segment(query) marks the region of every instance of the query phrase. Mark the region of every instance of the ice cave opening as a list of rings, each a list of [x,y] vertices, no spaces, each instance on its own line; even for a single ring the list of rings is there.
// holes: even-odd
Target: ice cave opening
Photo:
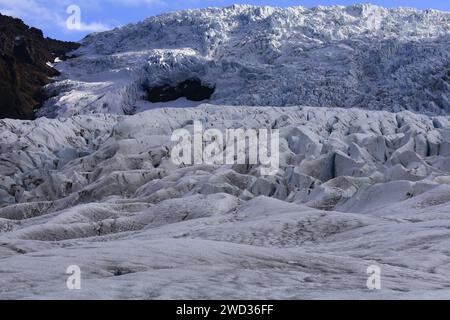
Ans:
[[[192,101],[201,101],[210,99],[215,90],[215,86],[213,86],[203,83],[200,79],[196,78],[190,78],[186,80],[175,85],[166,84],[154,86],[150,86],[146,89],[147,93],[147,100],[153,103],[162,102],[167,102],[174,101],[180,98],[185,98]]]

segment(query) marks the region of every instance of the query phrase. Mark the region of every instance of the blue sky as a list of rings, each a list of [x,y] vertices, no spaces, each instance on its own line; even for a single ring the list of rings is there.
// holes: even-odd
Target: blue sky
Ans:
[[[284,7],[299,5],[310,7],[321,5],[345,5],[357,3],[365,3],[369,1],[347,0],[248,0],[244,1],[229,0],[0,0],[0,13],[21,18],[28,24],[43,29],[45,36],[66,40],[79,40],[91,32],[104,30],[132,22],[138,22],[149,16],[181,9],[192,8],[198,8],[214,6],[225,6],[237,3],[259,5],[268,5]],[[450,0],[400,0],[396,1],[378,0],[373,0],[369,3],[390,7],[396,7],[400,6],[424,9],[432,8],[441,10],[450,11]],[[65,21],[70,15],[66,10],[72,5],[77,5],[81,10],[81,23],[78,30],[69,30]]]

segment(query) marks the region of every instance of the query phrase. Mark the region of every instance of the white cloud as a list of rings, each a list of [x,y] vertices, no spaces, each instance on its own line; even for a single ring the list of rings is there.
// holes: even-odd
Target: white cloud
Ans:
[[[13,1],[7,0],[0,0],[0,11],[3,13],[12,15],[16,17],[34,17],[38,18],[38,17],[43,19],[50,20],[55,17],[54,13],[50,9],[43,6],[34,0],[17,0]]]
[[[118,3],[120,4],[132,6],[143,5],[164,5],[168,4],[164,1],[162,0],[109,0],[112,2]]]
[[[81,23],[77,29],[75,29],[75,31],[86,32],[98,32],[105,31],[110,29],[112,28],[108,26],[101,23],[85,23],[81,22]]]
[[[44,30],[51,30],[53,34],[81,35],[91,32],[97,32],[104,31],[123,24],[125,22],[112,15],[108,16],[107,12],[111,6],[115,8],[114,14],[117,14],[117,8],[123,7],[125,11],[130,8],[147,10],[150,14],[152,7],[159,13],[163,9],[177,8],[182,3],[197,3],[198,0],[126,0],[22,0],[0,0],[0,12],[3,14],[20,18],[28,24]],[[72,5],[76,5],[82,8],[81,16],[81,20],[77,28],[68,28],[66,22],[70,15],[65,10]],[[102,18],[96,18],[92,21],[95,13]],[[57,29],[57,33],[52,31]],[[210,0],[203,0],[207,2]]]
[[[108,30],[112,28],[101,22],[87,22],[82,20],[77,29],[68,30],[66,22],[68,16],[65,11],[66,9],[73,1],[69,0],[55,1],[57,0],[13,0],[0,0],[0,12],[3,14],[23,19],[37,27],[43,28],[46,27],[54,27],[63,28],[64,32],[96,32]],[[85,3],[85,7],[92,7],[97,1],[77,1],[80,3]]]

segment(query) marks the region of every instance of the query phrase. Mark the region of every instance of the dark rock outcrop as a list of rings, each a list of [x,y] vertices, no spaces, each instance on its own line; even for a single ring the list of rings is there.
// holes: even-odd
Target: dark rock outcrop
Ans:
[[[58,75],[57,71],[46,64],[53,61],[57,57],[64,58],[66,53],[78,48],[79,44],[75,43],[59,41],[44,37],[41,30],[25,25],[21,20],[6,16],[0,14],[0,118],[32,119],[34,116],[34,110],[42,104],[44,98],[41,90],[43,86],[51,82],[50,77]]]
[[[205,100],[210,99],[215,90],[214,86],[207,85],[203,83],[200,79],[196,78],[190,78],[174,86],[172,85],[163,85],[147,88],[148,100],[153,103],[160,102],[167,102],[176,100],[180,98],[184,97],[189,100],[194,101],[201,101]]]

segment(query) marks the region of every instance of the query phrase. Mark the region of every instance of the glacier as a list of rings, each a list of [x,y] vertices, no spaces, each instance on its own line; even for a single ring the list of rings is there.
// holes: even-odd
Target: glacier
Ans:
[[[152,17],[140,23],[88,36],[70,59],[54,63],[62,75],[45,88],[49,98],[34,121],[0,120],[0,299],[449,299],[450,293],[450,141],[449,69],[450,12],[387,9],[370,4],[344,7],[288,8],[241,6],[184,11]],[[171,134],[176,129],[192,130],[193,120],[211,128],[267,128],[280,130],[280,170],[275,176],[261,176],[259,165],[176,165],[170,160]],[[150,102],[146,93],[153,88],[174,88],[189,79],[198,79],[215,92],[205,101],[190,101],[182,97],[172,101]],[[81,290],[68,290],[66,269],[75,264],[82,270]],[[378,265],[382,271],[380,291],[367,289],[367,267]]]
[[[141,23],[90,36],[83,40],[81,48],[74,53],[73,59],[57,64],[64,74],[57,82],[48,86],[50,99],[39,114],[51,117],[98,113],[131,114],[142,108],[142,101],[148,100],[146,90],[155,86],[176,85],[195,77],[216,90],[208,102],[219,105],[274,106],[306,105],[316,107],[358,108],[396,112],[406,110],[434,115],[445,115],[450,111],[450,13],[431,10],[419,11],[412,9],[387,9],[371,5],[356,5],[348,7],[320,7],[309,9],[301,7],[281,8],[245,6],[182,11],[149,18]],[[150,102],[146,108],[153,108]]]

